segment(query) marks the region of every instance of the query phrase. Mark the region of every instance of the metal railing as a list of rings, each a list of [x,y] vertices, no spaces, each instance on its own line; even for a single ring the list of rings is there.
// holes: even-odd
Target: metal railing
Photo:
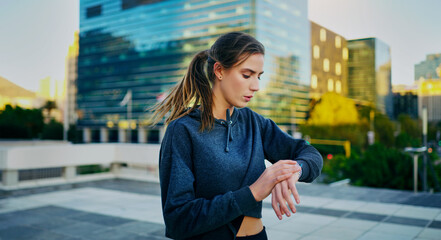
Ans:
[[[62,166],[57,168],[51,168],[33,169],[19,170],[18,175],[18,180],[21,181],[33,180],[38,179],[42,179],[53,178],[62,177],[63,170]]]

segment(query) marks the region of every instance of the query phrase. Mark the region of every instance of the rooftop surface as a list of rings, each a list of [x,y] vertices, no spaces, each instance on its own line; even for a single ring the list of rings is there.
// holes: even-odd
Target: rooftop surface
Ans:
[[[0,239],[169,239],[164,236],[164,227],[162,215],[159,184],[128,180],[115,179],[75,184],[10,191],[0,191]],[[347,186],[332,187],[328,185],[299,183],[298,188],[302,201],[297,207],[297,212],[290,217],[283,216],[283,220],[278,220],[271,207],[270,197],[264,200],[263,211],[263,221],[270,240],[305,239],[441,239],[441,194],[415,193],[407,191]]]

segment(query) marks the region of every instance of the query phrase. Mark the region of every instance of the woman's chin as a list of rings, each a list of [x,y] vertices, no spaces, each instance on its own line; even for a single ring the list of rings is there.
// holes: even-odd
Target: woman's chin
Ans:
[[[237,104],[234,106],[238,108],[243,108],[247,106],[248,104],[248,102],[241,102]]]

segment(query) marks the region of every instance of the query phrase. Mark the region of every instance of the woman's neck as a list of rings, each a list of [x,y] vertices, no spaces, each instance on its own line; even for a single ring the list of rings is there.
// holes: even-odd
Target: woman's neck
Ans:
[[[234,106],[230,104],[222,97],[216,97],[220,95],[215,93],[217,92],[214,91],[213,94],[213,107],[212,109],[214,118],[218,119],[222,119],[226,120],[226,110],[229,109],[230,109],[230,116],[232,115],[234,110]]]
[[[230,116],[232,116],[234,109],[234,107],[233,106],[229,107],[216,107],[216,104],[213,108],[213,114],[214,118],[219,119],[227,120],[226,119],[226,109],[230,108]]]

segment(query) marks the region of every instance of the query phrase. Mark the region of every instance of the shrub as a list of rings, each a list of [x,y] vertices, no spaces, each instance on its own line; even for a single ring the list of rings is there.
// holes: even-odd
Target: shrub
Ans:
[[[42,139],[46,139],[61,140],[63,139],[63,125],[60,123],[52,119],[49,123],[44,126],[42,134]]]

